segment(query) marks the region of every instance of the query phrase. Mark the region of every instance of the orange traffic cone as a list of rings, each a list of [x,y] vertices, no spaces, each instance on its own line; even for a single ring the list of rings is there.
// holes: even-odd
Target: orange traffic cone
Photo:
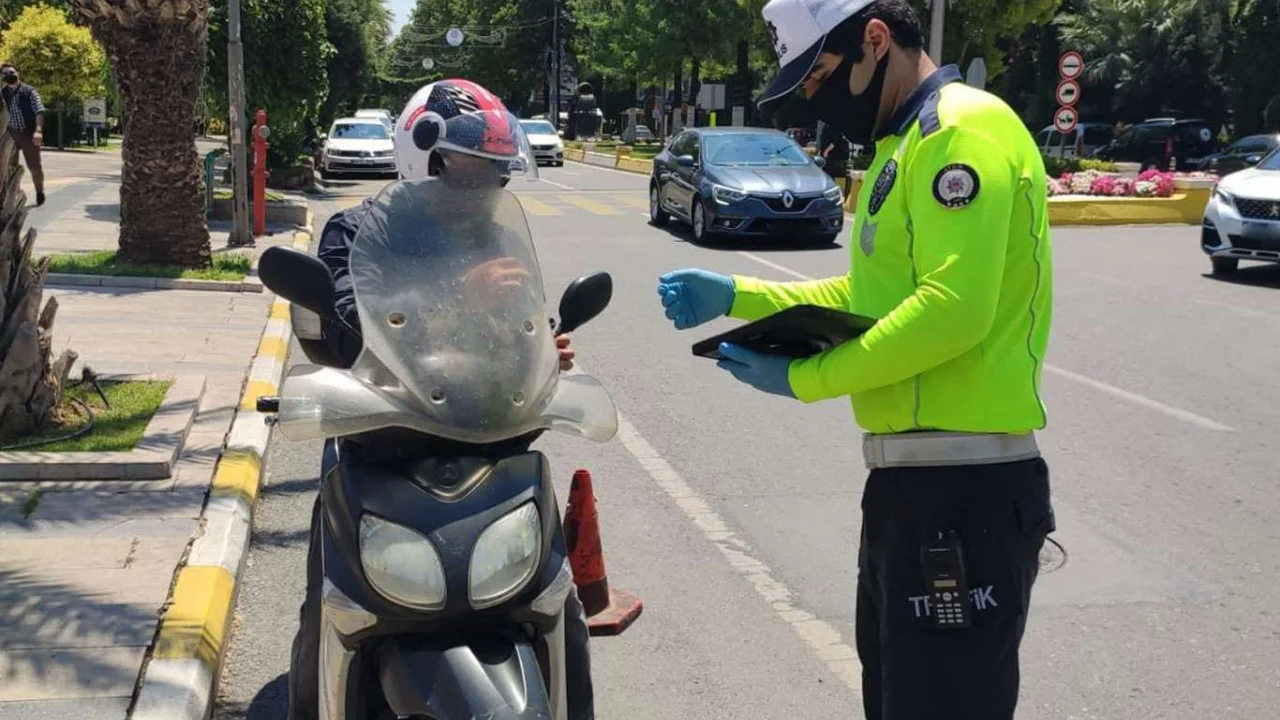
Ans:
[[[643,609],[642,601],[638,597],[617,589],[610,589],[607,578],[591,477],[587,470],[581,469],[574,472],[568,505],[563,522],[569,560],[580,599],[583,604],[592,636],[609,636],[621,634],[639,617]]]

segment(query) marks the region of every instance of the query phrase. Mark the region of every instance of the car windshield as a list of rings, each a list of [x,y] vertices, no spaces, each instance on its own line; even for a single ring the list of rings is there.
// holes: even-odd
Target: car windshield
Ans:
[[[390,137],[387,128],[382,123],[370,122],[368,123],[350,123],[335,125],[330,137],[336,139],[382,140]]]
[[[784,135],[766,134],[735,134],[710,136],[705,139],[705,156],[707,164],[725,166],[767,166],[771,165],[794,166],[809,164],[811,159],[794,141]]]
[[[524,129],[527,134],[538,134],[555,135],[556,131],[549,122],[541,121],[535,122],[525,122],[521,123]]]
[[[1272,151],[1258,163],[1257,168],[1262,170],[1271,171],[1280,171],[1280,148]]]

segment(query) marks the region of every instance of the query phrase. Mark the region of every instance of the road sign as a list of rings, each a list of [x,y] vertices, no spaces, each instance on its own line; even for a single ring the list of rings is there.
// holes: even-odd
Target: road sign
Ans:
[[[93,128],[104,128],[106,124],[106,98],[92,98],[85,100],[84,107],[83,124],[88,127]]]
[[[1075,51],[1068,51],[1060,58],[1059,67],[1061,77],[1066,80],[1077,80],[1083,72],[1083,67],[1084,63],[1082,55]]]
[[[1078,115],[1076,110],[1071,107],[1059,107],[1054,118],[1054,126],[1060,132],[1065,134],[1073,131],[1076,127],[1078,123]]]
[[[745,107],[740,105],[732,107],[732,125],[736,127],[741,127],[745,125]]]
[[[422,64],[423,70],[430,71],[434,69],[435,65],[434,58],[428,57],[423,59]]]
[[[446,34],[446,42],[452,47],[458,47],[463,43],[464,37],[463,31],[459,28],[454,27],[448,30]]]
[[[707,110],[721,110],[725,109],[725,96],[726,86],[723,84],[702,84],[699,93],[697,100],[698,107]]]
[[[1074,107],[1079,98],[1081,90],[1079,83],[1074,80],[1064,80],[1057,86],[1056,96],[1057,100],[1061,106],[1068,107]]]

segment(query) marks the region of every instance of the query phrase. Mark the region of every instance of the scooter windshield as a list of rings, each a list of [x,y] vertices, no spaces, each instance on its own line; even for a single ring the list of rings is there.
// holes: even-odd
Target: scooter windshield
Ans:
[[[296,367],[282,387],[279,428],[291,440],[347,435],[396,426],[462,442],[479,444],[511,439],[544,428],[606,441],[616,433],[618,414],[606,390],[592,377],[580,374],[561,376],[538,263],[526,217],[517,198],[505,189],[469,187],[435,179],[401,181],[388,186],[372,204],[350,250],[350,273],[365,347],[351,371]]]

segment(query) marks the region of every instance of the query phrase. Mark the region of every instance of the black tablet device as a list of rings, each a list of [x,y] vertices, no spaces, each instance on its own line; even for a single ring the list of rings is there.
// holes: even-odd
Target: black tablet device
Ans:
[[[811,305],[799,305],[694,344],[692,349],[694,355],[717,360],[721,358],[718,346],[727,342],[761,353],[785,356],[798,359],[813,356],[858,337],[875,325],[874,319],[837,310]]]

